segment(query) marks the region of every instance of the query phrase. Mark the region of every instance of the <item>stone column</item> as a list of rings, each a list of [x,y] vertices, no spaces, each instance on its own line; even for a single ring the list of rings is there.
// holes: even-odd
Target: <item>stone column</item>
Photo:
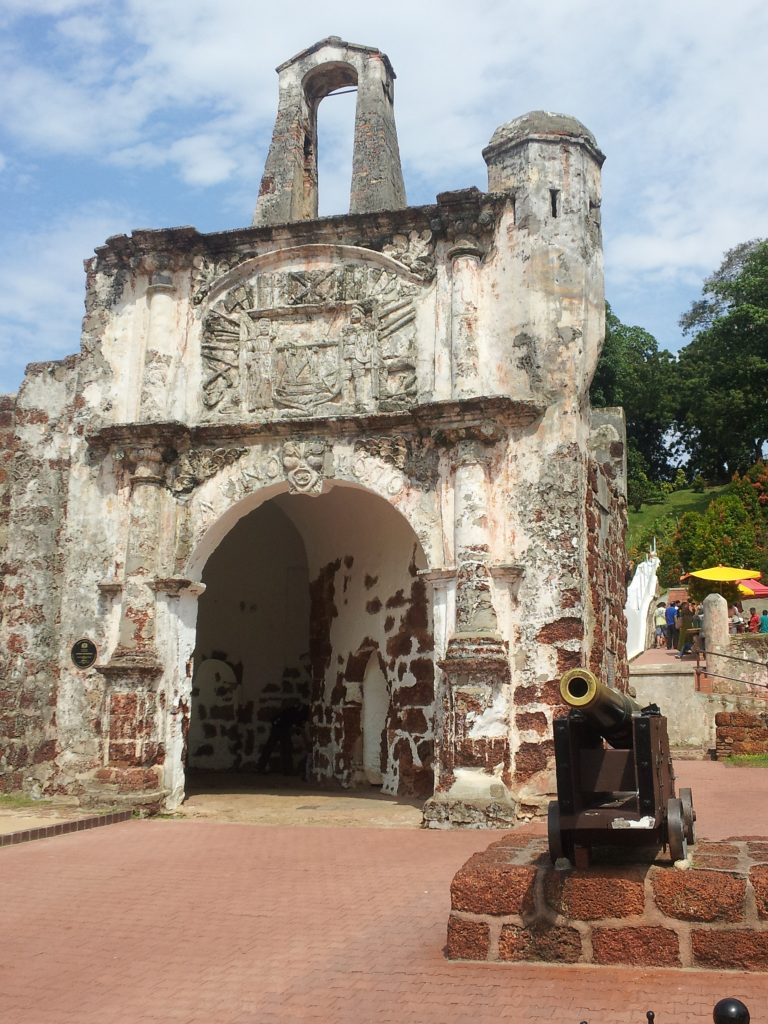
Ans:
[[[730,643],[728,605],[725,599],[719,594],[709,594],[703,602],[703,621],[702,632],[706,657],[706,669],[709,674],[708,680],[713,692],[737,692],[747,687],[740,687],[731,679],[718,677],[736,676],[733,667],[734,663],[728,658],[717,656],[723,654],[728,655]]]
[[[488,490],[485,452],[478,441],[458,441],[454,488],[455,622],[444,656],[437,662],[442,672],[442,726],[436,738],[436,792],[425,808],[425,822],[432,827],[451,825],[507,825],[514,821],[515,806],[508,792],[510,765],[509,721],[510,677],[508,642],[499,633],[491,573],[488,566],[489,542]]]
[[[424,808],[425,822],[430,827],[496,825],[505,827],[514,822],[516,808],[508,792],[510,760],[508,700],[510,675],[507,642],[499,635],[493,602],[490,572],[484,562],[465,560],[458,569],[456,583],[456,625],[445,655],[438,663],[443,675],[442,701],[442,727],[436,737],[436,793]]]
[[[477,340],[477,297],[479,268],[482,251],[474,239],[463,239],[449,250],[451,274],[451,392],[454,399],[476,396],[482,392],[479,382],[480,373]]]
[[[143,420],[168,419],[169,373],[176,341],[176,333],[174,326],[176,312],[175,289],[171,275],[165,272],[156,272],[152,276],[147,292],[149,307],[146,344],[140,395],[140,407],[139,418]]]
[[[361,63],[364,70],[358,76],[358,94],[355,121],[350,207],[350,214],[402,209],[407,205],[398,144],[394,112],[394,74],[388,61],[379,51],[368,53]]]
[[[155,592],[154,587],[158,558],[158,536],[162,505],[162,491],[165,480],[162,452],[156,447],[149,446],[126,451],[126,457],[132,466],[130,512],[121,614],[117,646],[109,664],[114,667],[124,666],[133,670],[153,674],[161,673],[155,642]]]
[[[489,550],[488,528],[489,524],[488,503],[488,484],[485,451],[478,441],[460,441],[457,446],[457,454],[454,481],[454,556],[457,567],[467,559],[473,560],[486,558]]]

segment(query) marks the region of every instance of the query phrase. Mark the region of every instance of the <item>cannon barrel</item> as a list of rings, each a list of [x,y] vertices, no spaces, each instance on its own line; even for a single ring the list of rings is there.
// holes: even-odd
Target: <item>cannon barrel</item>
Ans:
[[[562,675],[560,682],[560,691],[563,701],[571,707],[583,713],[602,736],[614,747],[625,748],[632,746],[632,716],[640,713],[640,708],[630,697],[601,683],[592,672],[584,668],[570,669]]]

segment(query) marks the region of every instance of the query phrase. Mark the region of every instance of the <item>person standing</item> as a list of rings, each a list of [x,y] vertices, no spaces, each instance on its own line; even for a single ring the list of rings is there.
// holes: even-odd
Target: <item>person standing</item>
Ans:
[[[665,643],[666,627],[665,606],[663,602],[659,602],[654,613],[655,639],[655,647],[659,648],[663,647]]]
[[[760,618],[757,613],[756,609],[753,607],[749,609],[750,613],[750,617],[748,621],[748,629],[750,633],[758,633]]]
[[[768,633],[768,610],[765,609],[764,608],[759,620],[758,633],[763,634]]]
[[[676,656],[679,659],[690,652],[692,643],[692,635],[693,613],[691,607],[686,600],[680,605],[678,617],[678,652]]]
[[[677,607],[675,603],[670,601],[665,611],[666,637],[666,648],[670,651],[676,648],[675,639],[677,612]]]

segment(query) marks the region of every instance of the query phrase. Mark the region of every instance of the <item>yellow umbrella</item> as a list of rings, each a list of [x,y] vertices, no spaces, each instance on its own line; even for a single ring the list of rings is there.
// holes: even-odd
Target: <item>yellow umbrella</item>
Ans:
[[[688,575],[706,580],[720,582],[734,582],[744,580],[758,579],[761,575],[761,571],[750,570],[719,565],[713,567],[692,571]]]

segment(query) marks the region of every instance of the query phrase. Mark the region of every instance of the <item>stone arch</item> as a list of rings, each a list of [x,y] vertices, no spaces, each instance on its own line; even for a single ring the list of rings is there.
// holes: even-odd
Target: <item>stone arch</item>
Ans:
[[[289,485],[283,480],[250,491],[238,486],[237,480],[232,480],[235,499],[225,497],[221,488],[203,491],[199,500],[208,502],[211,512],[207,520],[199,522],[193,529],[194,541],[183,571],[186,578],[199,582],[207,559],[239,520],[272,498],[289,492]],[[340,478],[332,478],[324,482],[323,493],[328,493],[331,488],[340,488],[365,492],[386,502],[408,525],[417,539],[427,561],[427,568],[433,568],[440,560],[440,555],[435,546],[425,534],[421,524],[411,508],[393,500],[393,496],[388,490],[386,478],[380,477],[365,484]]]
[[[284,268],[289,269],[294,265],[302,267],[324,264],[337,266],[352,262],[372,265],[397,275],[415,286],[423,287],[424,281],[403,263],[388,254],[354,245],[323,243],[311,243],[271,250],[243,260],[217,277],[204,296],[209,306],[226,292],[260,273]]]
[[[403,769],[396,763],[400,750],[416,751],[417,768],[431,771],[433,737],[434,689],[432,592],[423,575],[429,567],[427,556],[406,516],[382,496],[357,484],[335,485],[321,495],[291,494],[283,482],[254,491],[227,507],[206,532],[188,561],[188,575],[206,584],[189,637],[196,659],[215,658],[233,665],[238,684],[219,700],[214,689],[205,698],[191,690],[192,715],[199,714],[192,735],[202,741],[189,751],[189,765],[203,769],[251,771],[280,765],[270,751],[260,757],[270,737],[270,722],[292,705],[306,703],[311,709],[311,775],[318,780],[336,780],[346,786],[365,783],[365,756],[374,769],[373,743],[379,747],[379,776],[385,792],[410,791],[414,756]],[[257,618],[268,606],[271,617],[266,624]],[[254,568],[259,558],[268,560],[261,573]]]

